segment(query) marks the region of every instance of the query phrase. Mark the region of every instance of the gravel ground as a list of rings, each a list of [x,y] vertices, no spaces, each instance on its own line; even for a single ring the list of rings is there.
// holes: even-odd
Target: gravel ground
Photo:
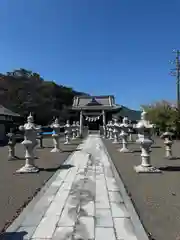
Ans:
[[[137,174],[132,167],[141,163],[139,151],[132,153],[121,153],[116,150],[121,146],[119,145],[112,144],[110,140],[103,140],[112,159],[118,171],[133,202],[143,224],[146,230],[150,235],[150,239],[157,240],[180,240],[180,157],[180,141],[176,141],[173,146],[174,156],[178,159],[172,160],[168,160],[164,159],[164,149],[162,140],[158,139],[155,139],[155,143],[152,148],[151,159],[153,165],[162,169],[164,173],[156,174]],[[138,145],[134,143],[128,146],[133,150],[140,150]]]
[[[52,146],[52,139],[46,139],[44,142],[45,149],[37,149],[36,154],[38,158],[36,161],[36,165],[42,169],[38,174],[15,174],[15,171],[25,164],[24,155],[24,147],[20,144],[16,144],[16,156],[21,159],[10,161],[7,160],[8,151],[7,147],[0,147],[0,161],[1,162],[0,167],[0,233],[3,232],[18,215],[32,198],[41,188],[47,181],[56,171],[60,166],[67,158],[76,148],[81,142],[81,140],[75,140],[68,146],[63,144],[63,141],[60,145],[62,152],[60,153],[50,153]]]

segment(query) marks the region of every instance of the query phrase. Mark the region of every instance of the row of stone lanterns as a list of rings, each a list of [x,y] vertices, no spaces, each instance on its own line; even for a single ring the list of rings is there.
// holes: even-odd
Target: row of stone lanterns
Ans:
[[[53,137],[54,148],[50,151],[53,152],[57,152],[61,151],[59,145],[60,133],[60,129],[63,128],[64,128],[65,141],[64,144],[70,144],[70,139],[72,134],[72,140],[79,138],[80,134],[79,135],[80,129],[80,127],[79,122],[75,122],[75,120],[71,126],[69,120],[67,120],[66,124],[62,126],[59,123],[58,119],[55,119],[54,123],[50,126],[53,130],[52,139]]]
[[[24,133],[24,141],[21,143],[24,145],[25,149],[25,165],[16,172],[18,173],[37,173],[39,170],[39,168],[35,166],[34,159],[35,159],[34,150],[38,143],[37,139],[38,133],[40,133],[42,128],[34,123],[34,119],[32,115],[30,114],[27,119],[27,123],[26,123],[22,126],[18,127],[20,128],[18,129]],[[59,144],[60,132],[60,128],[64,127],[65,131],[64,133],[65,135],[65,140],[64,144],[69,144],[70,142],[71,133],[73,134],[72,139],[76,139],[80,136],[79,131],[80,129],[79,122],[74,122],[71,126],[68,120],[64,126],[60,126],[58,119],[54,119],[56,120],[50,126],[53,130],[52,136],[53,140],[54,148],[50,151],[53,152],[59,152],[60,150]],[[10,132],[7,135],[9,139],[8,144],[9,152],[8,159],[11,160],[16,159],[15,154],[15,146],[16,142],[15,135],[12,131],[12,128]],[[42,146],[42,141],[41,144],[41,148]]]
[[[104,137],[109,139],[112,140],[114,139],[113,143],[115,144],[120,143],[120,138],[122,142],[122,147],[120,150],[120,152],[129,152],[128,145],[128,140],[132,141],[132,129],[131,131],[132,126],[133,125],[129,124],[129,121],[127,117],[124,117],[122,123],[118,123],[117,119],[114,119],[114,124],[113,121],[109,121],[107,125],[106,126],[106,134],[104,134]],[[129,140],[128,138],[129,136]]]
[[[134,167],[135,171],[139,173],[157,173],[161,172],[159,169],[151,165],[150,155],[151,149],[151,147],[153,143],[152,136],[152,132],[155,126],[156,125],[150,124],[150,123],[147,119],[147,114],[144,110],[141,115],[141,119],[137,124],[132,126],[129,122],[128,118],[127,117],[123,118],[123,122],[119,124],[115,118],[114,123],[111,121],[107,124],[106,129],[107,133],[106,137],[112,140],[114,139],[113,143],[119,143],[119,136],[122,140],[122,147],[119,151],[124,153],[131,152],[128,148],[128,139],[131,143],[132,139],[132,136],[133,128],[137,130],[138,134],[138,139],[135,141],[140,145],[141,153],[141,164],[137,166]],[[161,135],[161,138],[164,139],[165,149],[165,157],[169,159],[173,159],[172,152],[172,143],[173,145],[172,136],[173,135],[171,132],[167,131]]]

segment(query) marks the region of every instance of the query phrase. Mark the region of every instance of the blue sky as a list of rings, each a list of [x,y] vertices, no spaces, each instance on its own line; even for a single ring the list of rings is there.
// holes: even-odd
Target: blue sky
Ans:
[[[169,75],[169,70],[174,67],[168,63],[175,57],[171,50],[175,48],[180,48],[180,0],[117,0],[0,0],[0,27],[1,31],[0,38],[0,72],[5,72],[20,68],[25,68],[40,73],[42,77],[48,80],[53,80],[60,84],[69,86],[79,91],[83,91],[95,95],[113,94],[116,98],[116,102],[138,110],[140,104],[149,103],[157,100],[166,99],[174,101],[176,98],[176,92],[175,79]]]

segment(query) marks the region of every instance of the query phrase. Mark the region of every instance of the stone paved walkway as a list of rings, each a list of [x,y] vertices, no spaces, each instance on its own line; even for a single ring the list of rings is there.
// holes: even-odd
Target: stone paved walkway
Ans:
[[[64,164],[66,167],[58,172],[55,179],[36,203],[30,212],[26,212],[25,216],[19,225],[13,227],[16,228],[15,234],[26,232],[23,237],[18,239],[35,239],[79,240],[100,240],[104,239],[111,240],[146,240],[148,239],[145,233],[141,234],[139,229],[143,229],[139,221],[134,222],[131,214],[126,203],[127,196],[121,192],[121,188],[117,183],[112,168],[112,164],[101,140],[97,135],[91,135],[78,147],[82,150],[75,152]]]

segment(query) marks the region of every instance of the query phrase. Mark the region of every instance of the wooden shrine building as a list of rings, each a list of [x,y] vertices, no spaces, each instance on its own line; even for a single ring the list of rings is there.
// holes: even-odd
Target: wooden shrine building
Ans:
[[[101,125],[102,126],[108,124],[106,123],[116,117],[121,120],[122,118],[126,116],[133,120],[139,120],[140,118],[140,111],[136,111],[117,104],[115,102],[115,98],[113,95],[101,96],[85,96],[81,95],[79,96],[75,96],[73,100],[73,104],[71,110],[71,115],[73,119],[79,120],[80,124],[81,131],[82,133],[82,127],[84,126],[88,126],[89,130],[99,130]]]
[[[99,130],[100,126],[101,126],[105,125],[108,121],[112,119],[112,115],[120,110],[121,107],[115,104],[115,100],[114,96],[110,95],[111,96],[75,96],[73,102],[72,110],[78,112],[79,112],[80,125],[89,127],[89,130]]]

